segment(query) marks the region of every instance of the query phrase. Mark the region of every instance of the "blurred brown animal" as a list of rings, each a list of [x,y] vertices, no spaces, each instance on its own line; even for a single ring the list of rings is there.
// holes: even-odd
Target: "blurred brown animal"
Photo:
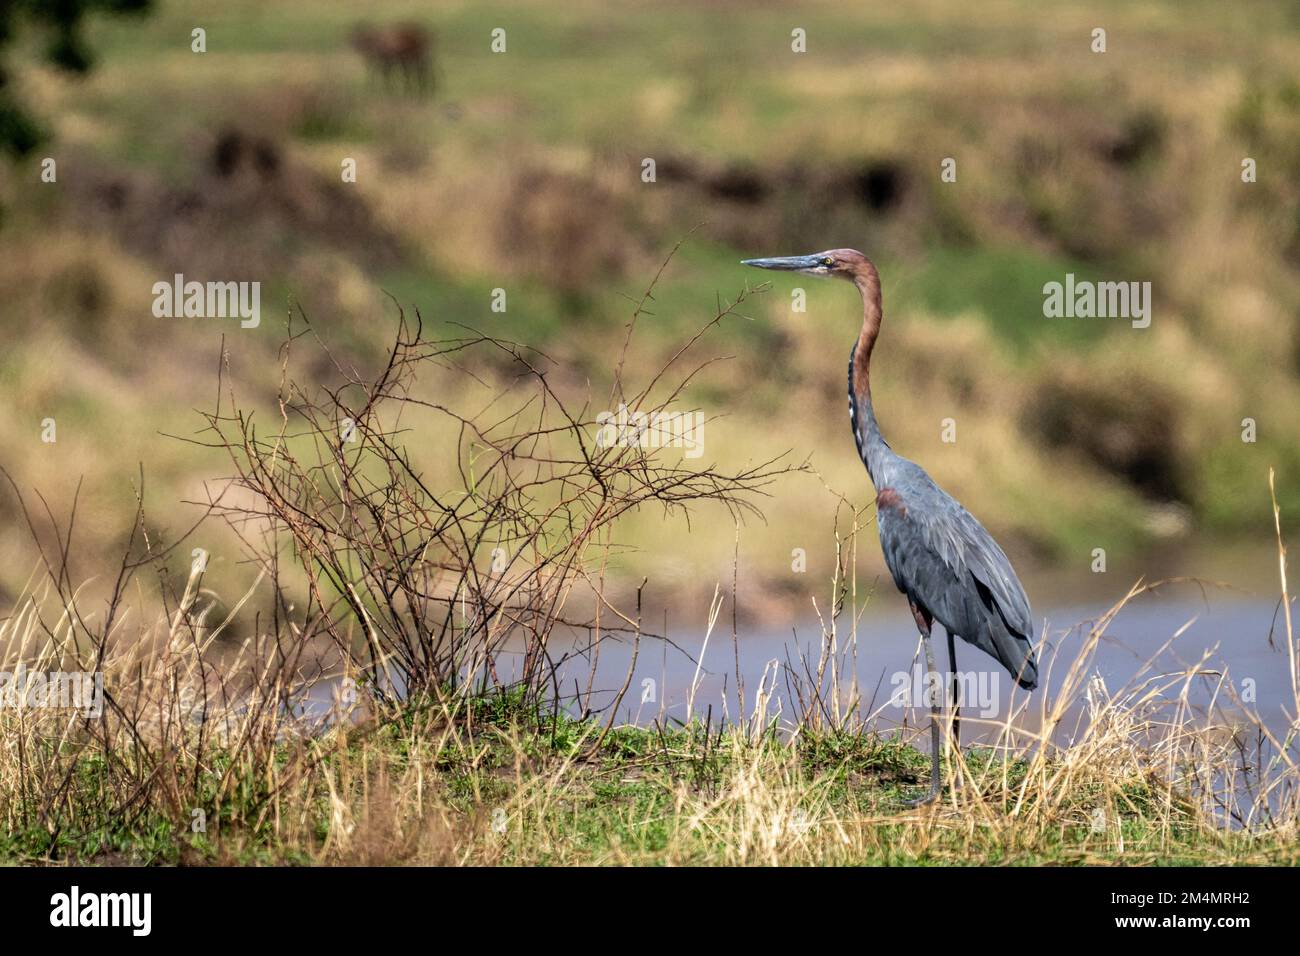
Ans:
[[[434,50],[436,34],[415,23],[403,23],[377,27],[362,23],[353,28],[351,44],[365,59],[371,73],[379,78],[386,88],[401,88],[423,95],[432,93],[434,86]]]

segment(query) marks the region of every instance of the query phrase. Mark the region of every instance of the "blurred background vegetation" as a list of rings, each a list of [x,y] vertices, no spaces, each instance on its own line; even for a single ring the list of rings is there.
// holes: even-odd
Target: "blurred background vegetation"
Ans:
[[[62,30],[24,4],[6,4],[3,104],[27,123],[0,185],[0,462],[27,496],[37,490],[63,515],[81,481],[74,576],[110,575],[130,524],[141,465],[158,537],[180,533],[229,462],[172,436],[194,436],[214,400],[223,334],[238,388],[274,415],[278,348],[290,309],[300,307],[333,350],[365,370],[383,359],[399,304],[435,323],[458,322],[540,348],[560,364],[562,385],[601,398],[632,307],[672,246],[691,233],[657,287],[634,358],[654,369],[726,299],[765,277],[741,269],[738,258],[852,245],[873,257],[883,273],[886,317],[874,387],[883,429],[897,451],[919,461],[1002,539],[1017,564],[1086,568],[1096,546],[1118,556],[1243,541],[1272,549],[1266,469],[1276,467],[1283,513],[1300,514],[1300,77],[1300,8],[1286,2],[917,2],[471,3],[158,2],[144,16],[116,16],[120,4],[88,4],[77,34],[95,67],[78,73],[56,55]],[[741,529],[741,560],[759,605],[821,588],[832,563],[833,489],[866,506],[874,495],[854,453],[844,405],[845,367],[860,315],[852,287],[807,280],[808,312],[792,313],[786,281],[718,330],[708,347],[732,360],[712,367],[686,398],[710,417],[703,461],[735,466],[785,452],[816,469],[773,487],[766,520]],[[686,525],[649,512],[628,519],[622,573],[668,584],[728,579],[736,533],[728,515],[703,512]],[[434,93],[419,97],[382,82],[349,41],[360,19],[379,25],[415,21],[436,35]],[[262,325],[153,317],[151,285],[179,271],[189,279],[262,281]],[[1044,319],[1041,287],[1065,276],[1153,283],[1153,324],[1139,331],[1123,320]],[[16,595],[36,561],[14,494],[0,492],[0,598]],[[410,450],[433,475],[449,464],[444,435],[409,435]],[[241,583],[237,551],[217,527],[202,533],[220,572]],[[792,584],[791,550],[807,549],[809,577]],[[509,388],[509,370],[483,367],[484,381]],[[943,158],[957,159],[958,182],[940,182]],[[793,28],[807,30],[807,53],[790,52]],[[1093,28],[1107,30],[1107,53],[1090,52]],[[57,160],[57,183],[40,182],[43,158]],[[1243,158],[1257,161],[1258,183],[1241,182]],[[340,180],[342,159],[357,160],[357,183]],[[491,53],[490,31],[506,30],[507,52]],[[1242,443],[1242,419],[1258,422],[1258,442]],[[506,313],[489,310],[496,287],[509,293]],[[46,417],[57,420],[57,443],[39,440]],[[942,419],[957,421],[957,443],[941,441]],[[190,51],[194,28],[206,30],[207,53]],[[642,182],[642,159],[656,160],[657,181]]]

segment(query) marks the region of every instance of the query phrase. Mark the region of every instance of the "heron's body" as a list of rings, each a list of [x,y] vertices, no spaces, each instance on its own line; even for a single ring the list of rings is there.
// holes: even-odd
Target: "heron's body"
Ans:
[[[923,639],[929,670],[934,671],[930,640],[931,624],[937,620],[948,633],[951,680],[956,673],[954,634],[993,657],[1027,690],[1037,686],[1037,671],[1031,640],[1033,629],[1028,599],[1007,557],[988,532],[967,510],[940,488],[920,466],[894,452],[882,436],[871,399],[870,360],[880,330],[882,310],[879,276],[873,264],[857,250],[841,249],[807,256],[745,261],[758,267],[849,279],[861,293],[864,311],[862,328],[851,352],[848,376],[850,418],[857,449],[876,490],[877,522],[884,559],[899,590],[907,597]],[[939,782],[938,702],[932,701],[932,778],[928,801],[937,797]],[[954,715],[957,706],[954,681]]]
[[[1038,676],[1030,642],[1032,623],[1027,597],[1006,555],[975,517],[934,482],[921,466],[895,453],[879,433],[867,385],[859,390],[854,370],[860,340],[849,364],[850,417],[857,448],[876,489],[877,523],[884,559],[896,585],[918,611],[999,661],[1023,688],[1034,689]]]

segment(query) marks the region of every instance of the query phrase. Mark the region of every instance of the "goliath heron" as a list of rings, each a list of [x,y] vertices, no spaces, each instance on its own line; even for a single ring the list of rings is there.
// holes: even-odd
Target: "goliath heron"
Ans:
[[[849,280],[859,289],[864,307],[863,325],[850,356],[848,371],[849,415],[858,452],[876,490],[877,523],[884,559],[899,590],[906,595],[924,644],[928,673],[936,672],[930,638],[932,623],[937,620],[947,630],[954,741],[960,741],[954,634],[995,658],[1023,688],[1032,690],[1038,683],[1031,639],[1033,629],[1028,599],[1006,555],[985,528],[919,466],[895,453],[881,435],[870,397],[870,360],[883,317],[879,273],[865,255],[853,249],[834,249],[812,255],[742,260],[747,266]],[[932,771],[929,792],[913,805],[934,802],[940,791],[940,700],[931,692]]]

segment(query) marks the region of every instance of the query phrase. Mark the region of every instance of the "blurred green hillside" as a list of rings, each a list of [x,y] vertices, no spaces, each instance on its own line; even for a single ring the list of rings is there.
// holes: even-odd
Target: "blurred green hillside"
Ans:
[[[53,134],[30,158],[3,166],[0,231],[0,462],[38,510],[37,488],[61,515],[81,486],[74,577],[106,573],[129,525],[140,468],[159,535],[179,533],[228,465],[219,454],[186,443],[215,399],[223,339],[239,392],[273,416],[284,318],[299,307],[335,354],[365,370],[383,359],[399,303],[434,324],[459,323],[534,346],[555,360],[573,394],[604,395],[631,308],[672,247],[691,234],[659,282],[633,355],[642,372],[656,368],[725,300],[769,277],[739,267],[738,258],[854,246],[873,256],[884,276],[886,322],[873,381],[882,426],[896,451],[917,460],[1000,536],[1016,561],[1085,565],[1092,547],[1131,554],[1161,540],[1271,536],[1266,473],[1276,467],[1283,513],[1300,514],[1300,9],[1289,3],[1147,2],[690,3],[380,3],[232,1],[218,5],[163,0],[145,20],[92,19],[86,32],[99,64],[85,79],[64,77],[42,62],[40,32],[23,29],[6,55],[14,90]],[[766,522],[742,531],[742,564],[780,591],[796,546],[819,581],[830,565],[834,490],[865,506],[873,496],[848,434],[843,374],[860,315],[851,287],[785,278],[705,341],[710,354],[732,357],[703,373],[685,399],[710,417],[704,460],[733,467],[784,452],[816,469],[771,489]],[[626,569],[684,583],[728,575],[735,533],[727,514],[696,514],[690,529],[648,511],[628,519]],[[436,32],[437,92],[427,99],[401,93],[370,73],[348,39],[358,20],[418,22]],[[262,281],[262,326],[152,316],[152,284],[180,272],[188,278]],[[1044,319],[1041,287],[1065,277],[1151,282],[1155,301],[1150,329],[1118,319]],[[0,590],[16,594],[36,560],[15,496],[0,492]],[[412,452],[432,474],[452,464],[436,436],[409,436]],[[219,568],[235,574],[235,548],[214,546]],[[57,183],[40,182],[42,158],[57,160]],[[1090,52],[1093,28],[1107,30],[1107,53]],[[193,28],[206,29],[207,53],[190,52]],[[791,311],[793,287],[807,288],[807,312]],[[941,182],[940,162],[957,159],[957,182]],[[807,53],[791,52],[792,29],[807,31]],[[1243,158],[1256,160],[1258,182],[1241,182]],[[43,419],[56,419],[57,443],[41,442]],[[492,29],[506,30],[506,52],[490,52]],[[342,182],[341,162],[356,160],[357,183]],[[496,288],[507,290],[507,312],[490,310]],[[1257,422],[1258,441],[1241,441],[1245,418]],[[956,421],[957,442],[941,440],[944,419]],[[644,159],[655,160],[655,182],[641,180]]]

